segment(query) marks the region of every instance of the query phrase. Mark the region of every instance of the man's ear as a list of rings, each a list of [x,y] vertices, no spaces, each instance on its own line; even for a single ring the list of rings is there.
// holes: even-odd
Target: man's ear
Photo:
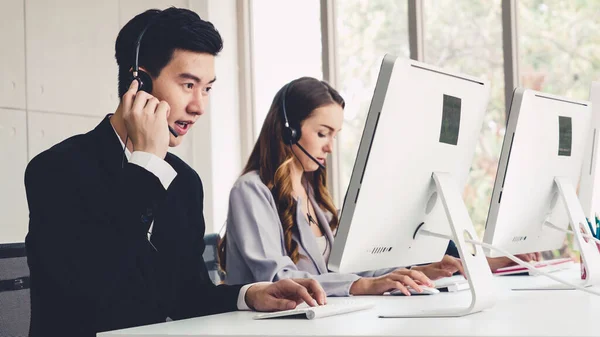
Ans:
[[[150,73],[145,68],[140,66],[139,69],[141,71],[143,71],[148,74]]]

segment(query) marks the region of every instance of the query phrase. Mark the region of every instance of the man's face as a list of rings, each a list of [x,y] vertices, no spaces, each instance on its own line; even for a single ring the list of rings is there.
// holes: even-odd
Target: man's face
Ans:
[[[171,60],[162,70],[157,78],[153,79],[153,90],[151,94],[160,100],[166,101],[170,106],[170,112],[167,123],[178,133],[179,137],[170,136],[169,146],[174,147],[180,145],[184,136],[190,129],[196,121],[205,111],[209,97],[209,93],[215,80],[214,56],[206,53],[201,53],[182,50],[175,50]]]

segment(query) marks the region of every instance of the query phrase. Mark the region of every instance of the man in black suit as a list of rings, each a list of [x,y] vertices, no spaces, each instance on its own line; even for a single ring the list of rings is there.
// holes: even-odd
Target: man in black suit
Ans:
[[[212,285],[202,258],[204,248],[203,187],[198,174],[176,156],[167,152],[168,146],[177,146],[205,109],[211,88],[215,80],[214,59],[222,47],[221,37],[212,24],[200,19],[197,14],[183,9],[171,8],[164,11],[151,10],[138,15],[122,28],[116,42],[116,57],[119,68],[119,92],[121,101],[114,114],[109,115],[91,132],[69,138],[35,157],[26,168],[25,182],[30,212],[29,230],[26,241],[31,277],[32,314],[30,336],[93,336],[97,332],[162,322],[168,318],[179,319],[243,309],[266,311],[289,309],[304,301],[312,305],[324,304],[325,296],[320,285],[313,280],[292,280],[236,286]],[[137,91],[140,83],[132,80],[136,41],[145,28],[139,55],[140,70],[146,72],[150,78],[142,78],[144,91]],[[169,126],[180,136],[170,135]]]

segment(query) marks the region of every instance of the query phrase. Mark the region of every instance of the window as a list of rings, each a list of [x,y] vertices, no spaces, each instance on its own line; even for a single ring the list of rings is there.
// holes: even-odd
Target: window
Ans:
[[[478,234],[483,234],[505,131],[506,111],[505,85],[512,89],[512,83],[504,84],[504,68],[518,62],[520,86],[579,99],[588,99],[591,82],[600,77],[600,34],[590,34],[600,30],[600,2],[589,0],[568,1],[550,0],[516,0],[517,31],[518,60],[507,59],[505,64],[503,49],[503,35],[502,0],[465,0],[461,1],[441,0],[422,0],[423,42],[424,62],[455,71],[486,79],[491,82],[491,94],[469,178],[464,193],[464,199]],[[348,186],[382,58],[387,53],[409,58],[408,1],[369,0],[333,1],[335,21],[336,86],[346,101],[343,129],[338,138],[339,171],[335,172],[339,180],[338,196],[343,197]],[[316,0],[298,1],[252,1],[253,70],[255,93],[255,135],[259,130],[265,115],[277,90],[289,80],[304,75],[322,77],[321,28],[320,2]],[[290,13],[295,14],[270,16],[267,13]]]
[[[600,14],[600,2],[591,0],[567,1],[519,0],[517,10],[519,66],[519,77],[520,85],[527,88],[581,100],[588,100],[592,81],[600,79],[600,35],[595,33],[600,29],[600,22],[596,19]],[[573,250],[574,242],[572,236],[567,236],[565,244],[561,249],[553,252],[544,253],[545,257],[553,257],[563,256],[578,257],[579,253]]]
[[[322,62],[320,0],[293,1],[289,0],[262,0],[250,2],[251,6],[252,61],[253,63],[252,72],[254,91],[254,139],[258,138],[260,130],[276,93],[283,85],[296,78],[304,76],[323,78]]]
[[[505,129],[504,84],[502,36],[502,12],[500,0],[485,1],[475,0],[454,1],[450,0],[425,0],[423,4],[424,50],[424,62],[443,68],[486,79],[491,82],[491,95],[480,137],[463,197],[478,234],[483,237],[496,172]]]
[[[560,1],[520,0],[517,7],[518,19],[518,25],[519,71],[520,85],[532,89],[573,98],[587,100],[589,96],[589,90],[592,81],[600,79],[600,35],[596,33],[600,30],[600,23],[597,19],[600,14],[600,2],[591,0],[585,1]]]
[[[339,135],[339,158],[340,166],[339,175],[341,199],[345,195],[358,149],[381,62],[386,52],[398,56],[409,57],[407,7],[407,1],[373,0],[369,1],[353,0],[335,1],[336,24],[336,50],[338,63],[337,74],[337,88],[346,102],[342,131]]]

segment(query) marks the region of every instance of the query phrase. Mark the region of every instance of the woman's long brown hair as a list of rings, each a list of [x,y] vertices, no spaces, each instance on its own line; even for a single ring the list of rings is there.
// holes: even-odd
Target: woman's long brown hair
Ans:
[[[291,178],[291,173],[294,157],[289,145],[284,144],[282,133],[284,125],[282,107],[282,96],[284,92],[285,85],[275,96],[260,133],[249,159],[241,175],[253,171],[257,171],[263,183],[270,189],[276,203],[284,234],[284,242],[287,253],[294,263],[298,262],[302,256],[299,252],[298,243],[292,238],[292,234],[295,230],[296,203],[292,195],[293,190]],[[286,111],[290,125],[300,131],[303,121],[310,117],[315,109],[332,104],[337,104],[344,108],[345,102],[338,92],[327,83],[310,77],[302,77],[289,83],[285,99]],[[327,170],[321,168],[314,172],[305,173],[305,178],[312,185],[315,199],[319,207],[328,211],[333,215],[329,223],[331,230],[335,230],[339,224],[337,212],[327,187]],[[218,246],[219,263],[222,270],[226,271],[226,235],[224,235]]]

